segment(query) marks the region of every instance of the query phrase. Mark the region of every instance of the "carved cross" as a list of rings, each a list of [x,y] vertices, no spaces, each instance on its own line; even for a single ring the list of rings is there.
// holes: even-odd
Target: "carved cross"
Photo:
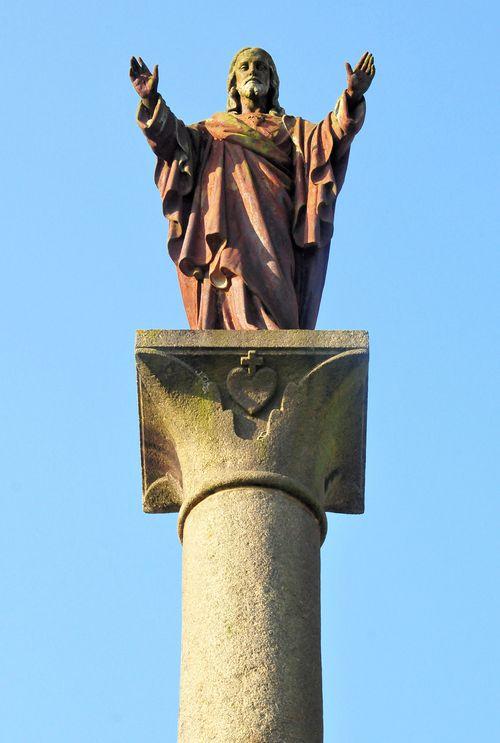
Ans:
[[[241,366],[246,367],[249,375],[252,377],[258,367],[263,365],[264,361],[263,357],[258,355],[255,350],[249,350],[246,356],[241,356],[240,361]]]

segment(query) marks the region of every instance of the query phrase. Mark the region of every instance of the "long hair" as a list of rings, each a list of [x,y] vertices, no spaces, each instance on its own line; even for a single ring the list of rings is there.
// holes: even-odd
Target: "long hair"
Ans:
[[[284,115],[285,111],[279,104],[279,79],[276,67],[273,59],[269,53],[262,49],[251,47],[244,47],[236,53],[231,62],[227,83],[228,96],[226,110],[231,113],[241,113],[241,107],[240,96],[236,87],[236,75],[235,70],[238,58],[243,52],[250,51],[258,51],[263,55],[268,63],[270,71],[270,85],[267,100],[267,112],[276,115]]]

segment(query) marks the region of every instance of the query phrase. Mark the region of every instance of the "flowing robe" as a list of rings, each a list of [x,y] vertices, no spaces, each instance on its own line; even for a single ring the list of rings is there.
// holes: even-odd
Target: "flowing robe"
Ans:
[[[157,158],[155,181],[161,195],[164,214],[169,221],[168,251],[176,266],[185,309],[191,329],[258,329],[295,328],[314,329],[325,279],[336,199],[344,181],[352,139],[362,126],[365,113],[364,99],[350,113],[345,91],[332,111],[317,125],[297,117],[262,114],[218,113],[206,120],[190,126],[177,119],[160,96],[153,114],[140,103],[137,120]]]

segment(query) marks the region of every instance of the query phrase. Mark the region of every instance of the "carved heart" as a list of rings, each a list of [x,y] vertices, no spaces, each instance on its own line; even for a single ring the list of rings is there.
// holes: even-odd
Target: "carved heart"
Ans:
[[[277,375],[275,371],[268,367],[263,367],[250,376],[246,369],[240,368],[234,368],[228,374],[226,383],[229,392],[232,398],[246,411],[251,415],[256,413],[261,410],[272,397],[276,389],[277,381]]]

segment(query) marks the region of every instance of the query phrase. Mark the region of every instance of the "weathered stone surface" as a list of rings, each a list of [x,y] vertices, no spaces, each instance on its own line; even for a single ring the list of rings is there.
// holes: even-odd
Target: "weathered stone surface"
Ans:
[[[202,501],[191,513],[185,524],[183,555],[183,616],[179,735],[179,743],[322,743],[322,694],[321,690],[319,553],[320,531],[313,514],[297,500],[277,490],[256,488],[241,488],[221,491]]]
[[[325,530],[324,510],[360,514],[364,509],[364,473],[368,348],[367,334],[361,331],[216,331],[138,331],[136,347],[138,367],[144,497],[144,511],[156,513],[180,510],[180,533],[186,516],[194,505],[207,494],[223,488],[255,484],[281,489],[299,498],[313,510]]]
[[[319,565],[320,545],[326,534],[326,510],[357,514],[363,511],[368,342],[366,332],[267,331],[248,332],[216,331],[138,331],[136,343],[145,511],[153,513],[179,510],[179,533],[183,546],[183,627],[179,727],[179,743],[322,743],[322,718]]]
[[[226,380],[227,388],[233,400],[241,406],[243,410],[252,415],[260,411],[272,398],[276,390],[277,382],[277,374],[274,369],[267,367],[259,369],[253,374],[241,367],[232,369],[229,373]]]
[[[200,329],[289,328],[314,329],[316,322],[327,269],[336,201],[344,183],[352,140],[363,125],[366,107],[365,96],[375,74],[374,57],[366,51],[353,70],[346,62],[347,86],[334,108],[317,124],[286,114],[279,102],[279,79],[274,59],[264,49],[245,47],[232,58],[227,84],[227,109],[186,127],[158,93],[158,66],[151,72],[140,57],[131,59],[130,79],[141,100],[136,119],[157,158],[155,181],[161,195],[163,214],[169,221],[168,251],[176,266],[181,292],[190,328]]]

